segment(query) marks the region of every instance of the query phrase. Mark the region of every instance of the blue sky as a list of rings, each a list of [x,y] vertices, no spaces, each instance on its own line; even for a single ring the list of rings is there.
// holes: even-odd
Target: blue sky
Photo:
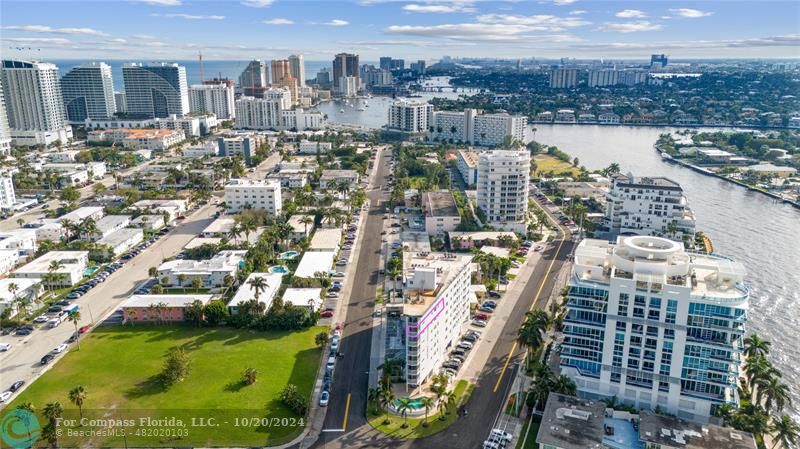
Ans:
[[[644,58],[655,52],[668,54],[673,58],[737,57],[750,58],[800,58],[800,1],[638,1],[548,0],[533,1],[427,0],[410,1],[388,0],[310,1],[298,0],[238,0],[216,1],[173,0],[111,0],[73,1],[3,0],[0,4],[0,39],[3,57],[30,57],[32,52],[38,59],[193,59],[201,49],[206,59],[269,59],[299,52],[305,54],[307,60],[328,60],[339,51],[358,52],[364,60],[376,60],[381,54],[412,59],[438,59],[441,55],[512,58],[563,57]]]

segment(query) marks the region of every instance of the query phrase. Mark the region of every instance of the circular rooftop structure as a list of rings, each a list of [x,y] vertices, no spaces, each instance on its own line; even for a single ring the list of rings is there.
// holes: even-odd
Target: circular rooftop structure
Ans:
[[[632,256],[637,257],[655,259],[666,259],[671,255],[679,253],[683,250],[682,244],[665,238],[650,236],[634,236],[625,238],[623,243],[625,247]]]

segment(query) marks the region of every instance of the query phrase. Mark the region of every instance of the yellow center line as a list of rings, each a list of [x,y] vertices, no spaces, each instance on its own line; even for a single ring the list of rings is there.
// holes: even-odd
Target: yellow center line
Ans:
[[[559,225],[564,237],[560,242],[552,259],[543,277],[538,290],[529,309],[529,312],[533,310],[543,290],[546,281],[552,269],[564,242],[565,242],[567,237],[566,230]],[[517,346],[517,342],[515,341],[507,357],[507,359],[503,367],[493,390],[496,393],[498,389],[512,357]]]
[[[349,392],[348,394],[346,404],[345,412],[343,421],[342,430],[343,431],[345,431],[347,427],[347,423],[348,417],[351,398],[351,394]]]

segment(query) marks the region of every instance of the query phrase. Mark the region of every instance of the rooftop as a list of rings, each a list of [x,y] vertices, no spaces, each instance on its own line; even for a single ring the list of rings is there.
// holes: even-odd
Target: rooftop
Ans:
[[[309,301],[313,301],[315,308],[319,308],[323,302],[321,298],[322,290],[321,288],[286,288],[282,297],[284,304],[291,304],[300,307],[306,307],[309,305]]]
[[[61,221],[68,220],[72,222],[77,222],[82,221],[91,216],[97,214],[103,215],[103,207],[81,207],[61,216],[56,220]]]
[[[230,217],[220,217],[215,220],[206,227],[201,233],[208,234],[225,234],[229,233],[234,226],[235,222],[234,218]]]
[[[297,214],[299,215],[292,215],[288,220],[288,224],[293,228],[294,232],[298,232],[300,233],[305,232],[307,226],[300,221],[305,217],[309,217],[313,219],[312,215]],[[313,230],[313,222],[307,227]]]
[[[320,179],[328,180],[342,178],[355,178],[359,176],[357,170],[324,170],[321,175]]]
[[[33,285],[41,284],[41,279],[33,278],[4,278],[0,280],[0,302],[10,301],[14,299],[14,295],[7,289],[11,284],[15,284],[18,288],[17,292],[17,296],[24,296],[24,292]]]
[[[242,250],[231,250],[220,252],[210,259],[206,260],[174,260],[165,262],[158,267],[158,271],[171,271],[176,273],[193,274],[203,274],[216,271],[236,271],[245,258],[246,251]]]
[[[498,240],[505,236],[517,240],[517,236],[514,232],[504,231],[488,231],[466,232],[460,232],[452,231],[448,233],[451,240],[454,239],[469,239],[475,241]]]
[[[213,295],[189,294],[181,294],[179,295],[132,295],[122,306],[123,309],[128,307],[143,308],[158,304],[166,305],[168,307],[182,307],[198,300],[206,305],[212,299]]]
[[[330,271],[335,259],[336,253],[335,251],[307,251],[304,254],[294,274],[295,277],[302,278],[314,278],[316,272],[325,272]]]
[[[756,444],[752,434],[730,428],[707,424],[699,424],[668,416],[660,415],[647,411],[641,411],[640,416],[640,423],[639,438],[646,443],[657,444],[666,447],[671,447],[683,449],[756,449]]]
[[[126,139],[150,139],[170,137],[178,134],[182,134],[183,130],[159,129],[140,129],[118,128],[113,129],[109,129],[94,131],[90,131],[90,133],[95,133],[102,135],[113,133],[123,133]]]
[[[459,216],[459,211],[456,205],[453,194],[448,190],[439,190],[437,191],[431,191],[423,193],[422,198],[422,205],[428,216],[437,217],[446,217]]]
[[[112,248],[130,239],[138,236],[140,241],[143,237],[143,232],[141,229],[133,228],[122,228],[107,235],[96,242],[97,244],[101,245],[105,244],[111,246]]]
[[[232,187],[263,187],[280,188],[280,182],[273,180],[256,180],[250,179],[239,178],[235,179],[231,179],[225,188]]]
[[[216,245],[220,243],[222,239],[215,237],[196,237],[190,241],[184,246],[183,250],[195,248],[204,245],[209,244]]]
[[[58,261],[63,267],[56,272],[63,272],[77,268],[83,269],[85,266],[85,261],[88,260],[89,251],[51,251],[17,269],[16,272],[22,272],[39,273],[48,272],[49,265],[53,261]],[[84,262],[77,262],[82,259]]]
[[[618,175],[613,178],[618,186],[619,185],[634,187],[655,187],[678,190],[682,190],[680,184],[666,177],[635,177],[629,174],[630,175]]]
[[[310,244],[310,249],[320,249],[322,250],[337,249],[342,237],[342,232],[340,228],[336,227],[337,228],[317,228],[312,237]]]
[[[109,229],[127,225],[131,221],[131,216],[127,215],[108,215],[99,219],[95,222],[97,229],[101,233]]]
[[[263,278],[267,287],[259,293],[259,302],[265,303],[267,308],[269,308],[276,294],[280,287],[283,274],[263,273],[251,273],[244,282],[238,289],[228,305],[229,306],[236,307],[255,298],[255,291],[251,286],[250,281],[256,278]]]
[[[478,158],[479,152],[476,151],[460,150],[457,152],[464,161],[468,167],[473,168],[477,168],[478,162]]]
[[[605,404],[601,402],[590,401],[571,396],[567,396],[555,393],[550,393],[536,439],[538,443],[557,447],[563,449],[590,449],[603,447]]]
[[[404,314],[415,316],[422,316],[435,301],[440,291],[448,286],[454,276],[465,266],[470,264],[472,260],[471,254],[446,253],[417,253],[406,251],[403,256],[404,262],[404,278],[406,287],[403,292],[406,299],[404,307]]]

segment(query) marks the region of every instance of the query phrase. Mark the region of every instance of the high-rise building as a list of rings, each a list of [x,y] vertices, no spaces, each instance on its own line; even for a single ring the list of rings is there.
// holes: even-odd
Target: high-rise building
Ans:
[[[628,86],[634,86],[634,85],[646,83],[648,74],[648,72],[641,70],[624,70],[618,72],[618,84],[622,84]]]
[[[353,97],[358,94],[359,86],[359,82],[360,78],[356,76],[347,76],[339,78],[338,94],[343,97]]]
[[[306,82],[305,66],[304,62],[304,58],[302,54],[298,54],[296,55],[290,55],[288,59],[290,66],[290,75],[297,80],[299,86],[305,86]]]
[[[114,92],[115,102],[115,113],[127,113],[127,106],[125,94],[124,92]]]
[[[722,405],[738,403],[737,381],[740,370],[748,305],[748,290],[744,283],[745,270],[742,264],[723,256],[687,253],[682,243],[651,236],[620,236],[615,241],[585,239],[576,248],[567,297],[568,302],[560,354],[561,372],[576,381],[579,395],[586,398],[602,398],[615,396],[623,403],[645,410],[659,408],[666,413],[688,420],[704,421]]]
[[[244,94],[244,89],[249,88],[264,88],[268,87],[269,81],[269,69],[266,62],[259,60],[251,60],[248,64],[239,77],[238,84],[240,89]]]
[[[421,76],[425,75],[426,71],[426,61],[424,60],[418,60],[417,62],[413,63],[411,63],[410,68],[413,74],[419,76]]]
[[[156,117],[163,118],[172,115],[181,116],[190,113],[188,87],[185,67],[172,63],[155,63],[148,65],[129,63],[122,68],[128,114],[135,117],[152,118]]]
[[[362,66],[361,77],[366,87],[370,88],[378,86],[391,86],[393,83],[393,78],[392,73],[388,70],[382,69],[378,69],[373,66]]]
[[[528,207],[528,187],[530,167],[530,155],[529,151],[503,150],[480,152],[478,160],[477,203],[478,207],[482,212],[490,225],[500,229],[512,230],[516,232],[525,233]]]
[[[616,85],[618,82],[618,71],[613,69],[602,69],[598,70],[592,70],[589,72],[588,83],[588,87],[603,87]]]
[[[236,119],[236,127],[246,129],[279,129],[283,127],[282,118],[282,111],[287,110],[291,108],[291,97],[288,90],[277,88],[270,88],[264,92],[264,98],[243,97],[235,101]]]
[[[316,78],[316,83],[321,87],[319,88],[324,88],[329,89],[332,84],[331,71],[327,68],[323,68],[318,71]]]
[[[427,133],[432,120],[433,110],[433,106],[426,102],[422,101],[395,101],[389,108],[387,129],[411,133]]]
[[[650,63],[651,67],[659,66],[664,67],[668,65],[668,57],[664,54],[652,54]]]
[[[577,69],[571,68],[555,68],[551,71],[550,78],[550,88],[560,89],[563,88],[574,88],[577,84]]]
[[[447,111],[440,111],[434,112],[431,126],[432,130],[431,135],[434,140],[468,143],[479,146],[496,146],[502,144],[508,136],[513,140],[524,141],[527,118],[521,115],[511,115],[506,113],[480,114],[478,110],[467,108],[463,112]]]
[[[91,62],[74,67],[61,78],[61,86],[68,119],[71,123],[82,124],[87,118],[94,119],[103,119],[110,118],[116,113],[116,104],[113,86],[111,67],[103,62]]]
[[[379,65],[380,69],[387,70],[391,70],[392,64],[392,58],[390,57],[380,57],[379,60]]]
[[[348,81],[342,82],[342,79],[348,77],[355,77],[356,90],[360,87],[359,70],[359,56],[354,54],[342,53],[336,55],[333,64],[333,78],[332,80],[334,88],[340,94],[342,86],[346,88],[352,87],[352,82]]]
[[[271,70],[272,74],[271,83],[276,86],[280,85],[282,81],[286,79],[291,77],[291,68],[290,63],[288,59],[280,59],[276,60],[271,60]]]
[[[0,210],[4,212],[12,210],[16,201],[14,186],[12,176],[4,174],[0,176]]]
[[[437,373],[441,366],[449,357],[449,352],[458,342],[468,323],[470,312],[470,291],[472,268],[472,255],[466,254],[419,252],[408,251],[404,255],[403,277],[405,281],[403,292],[405,302],[403,306],[406,352],[406,383],[409,388],[414,389],[421,385],[432,375]]]
[[[630,234],[660,236],[678,240],[695,237],[695,217],[680,185],[676,182],[664,177],[636,177],[630,175],[617,175],[613,177],[607,199],[604,223],[612,234]]]
[[[58,74],[58,67],[52,63],[16,60],[2,60],[2,88],[4,96],[6,112],[12,140],[16,145],[49,145],[57,141],[66,142],[72,138],[72,131],[68,124]]]
[[[10,154],[11,148],[11,132],[9,127],[8,118],[5,105],[2,82],[0,82],[0,156]]]
[[[225,120],[235,118],[235,95],[233,85],[229,83],[211,84],[204,83],[204,84],[191,86],[189,90],[190,112],[211,113],[215,114],[218,119]]]
[[[233,179],[224,187],[224,199],[227,210],[231,213],[235,213],[245,209],[263,209],[268,213],[274,215],[280,215],[282,208],[281,187],[280,182],[270,180],[266,181],[260,180],[238,179]]]

